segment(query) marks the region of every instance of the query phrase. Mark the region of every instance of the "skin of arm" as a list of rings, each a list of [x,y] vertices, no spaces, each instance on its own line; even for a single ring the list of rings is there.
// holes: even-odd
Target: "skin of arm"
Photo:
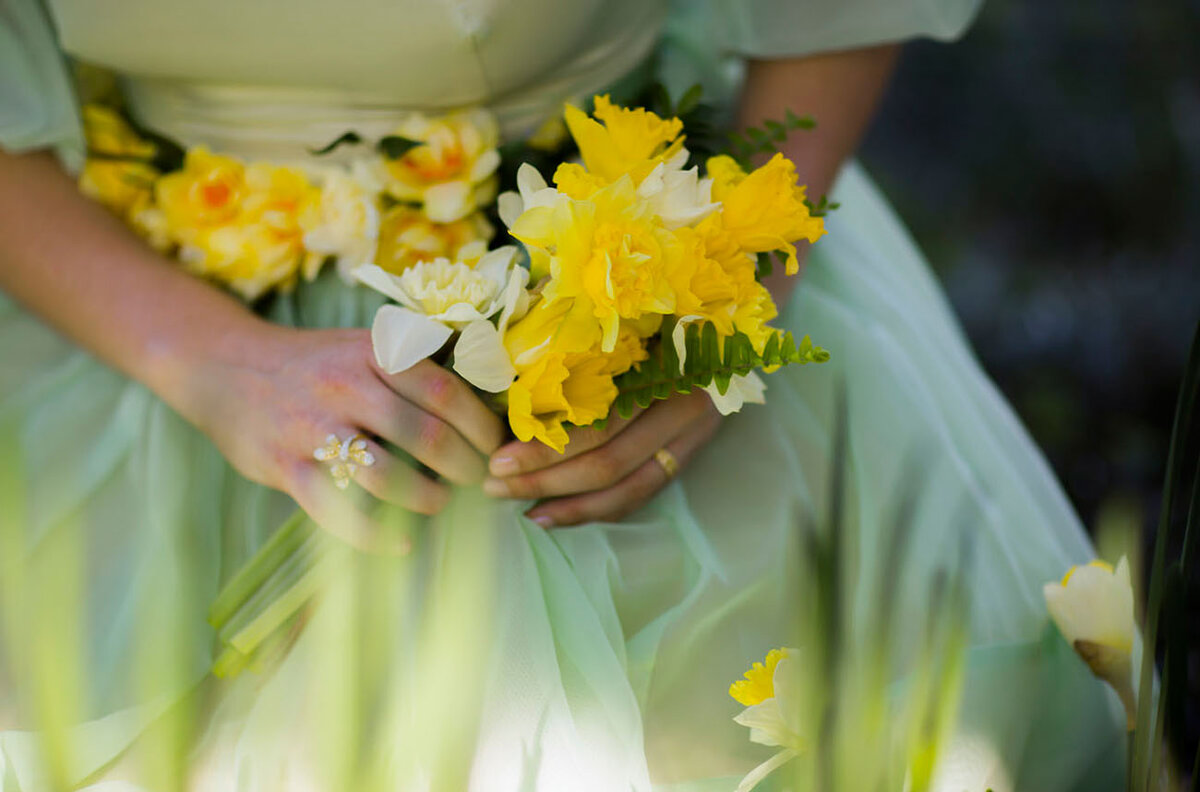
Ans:
[[[546,528],[590,521],[619,519],[644,504],[668,482],[668,476],[653,454],[664,447],[683,466],[714,434],[722,419],[705,393],[698,392],[658,402],[627,420],[611,419],[606,429],[575,428],[563,456],[537,443],[509,443],[492,455],[484,490],[493,496],[541,500],[526,514]],[[737,116],[738,126],[759,126],[767,119],[782,119],[788,110],[817,119],[815,130],[793,133],[781,150],[796,164],[800,182],[807,185],[809,198],[816,200],[831,188],[842,165],[858,147],[890,78],[900,48],[898,44],[786,59],[750,61]],[[764,282],[780,306],[786,305],[800,278],[783,276],[778,270]],[[806,244],[798,251],[803,261]]]

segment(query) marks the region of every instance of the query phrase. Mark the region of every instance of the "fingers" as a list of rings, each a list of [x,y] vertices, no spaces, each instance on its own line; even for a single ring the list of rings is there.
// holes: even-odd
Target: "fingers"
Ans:
[[[485,474],[485,461],[478,451],[448,422],[411,402],[399,397],[389,389],[381,387],[362,394],[356,419],[364,429],[406,451],[419,461],[450,481],[460,484],[477,484]]]
[[[460,377],[428,360],[424,360],[400,374],[389,375],[372,363],[379,378],[395,393],[451,426],[465,440],[482,454],[491,454],[500,446],[505,431],[499,417],[489,409]]]
[[[603,445],[630,425],[644,410],[639,408],[629,419],[613,416],[603,430],[590,427],[572,427],[569,431],[569,440],[564,451],[560,453],[540,442],[514,442],[506,444],[494,453],[489,460],[489,469],[492,476],[503,477],[540,470],[560,463]]]
[[[711,402],[705,393],[657,403],[630,421],[606,443],[552,466],[505,478],[489,478],[484,483],[485,492],[495,497],[542,498],[571,495],[613,487],[653,456],[656,451],[685,431],[707,411],[712,412]]]
[[[407,535],[385,530],[360,510],[346,493],[337,489],[327,470],[314,463],[302,462],[297,465],[288,488],[290,494],[309,517],[326,531],[360,551],[402,555],[410,550],[411,542]]]
[[[378,499],[419,514],[432,515],[441,511],[450,497],[449,487],[434,481],[398,459],[374,442],[368,440],[368,449],[374,458],[374,464],[358,468],[354,476],[354,482]]]
[[[639,464],[634,471],[611,487],[599,491],[550,500],[531,509],[526,516],[546,529],[590,522],[609,522],[618,520],[642,507],[671,480],[664,468],[653,457]],[[687,435],[663,447],[675,456],[682,468],[707,438],[699,435]]]

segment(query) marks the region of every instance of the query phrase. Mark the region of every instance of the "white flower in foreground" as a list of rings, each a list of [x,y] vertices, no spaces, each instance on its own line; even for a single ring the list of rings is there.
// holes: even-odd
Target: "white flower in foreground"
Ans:
[[[438,351],[457,330],[462,333],[455,347],[455,370],[475,386],[490,392],[504,391],[516,375],[501,339],[508,322],[522,315],[528,306],[528,271],[516,263],[516,247],[508,246],[486,253],[474,266],[442,259],[416,264],[395,276],[374,265],[359,266],[353,274],[362,282],[396,301],[400,305],[385,305],[377,312],[371,332],[377,363],[389,373],[400,373]],[[498,327],[490,320],[498,315]]]
[[[750,730],[750,741],[764,745],[781,747],[780,751],[746,775],[737,788],[737,792],[749,792],[769,774],[805,750],[807,741],[801,736],[797,662],[798,652],[794,649],[772,649],[762,662],[757,662],[744,674],[744,678],[733,683],[729,689],[730,696],[747,707],[733,719]]]
[[[300,217],[300,223],[304,233],[303,242],[307,251],[321,255],[313,258],[319,267],[321,256],[336,256],[339,274],[348,280],[352,279],[351,272],[359,266],[373,262],[380,223],[380,214],[376,202],[380,187],[370,174],[364,162],[355,162],[349,172],[334,168],[325,169],[318,176],[321,186],[320,199]],[[310,278],[316,273],[304,273]]]
[[[765,404],[765,395],[766,385],[756,372],[751,371],[745,375],[734,374],[725,393],[721,394],[715,382],[702,388],[709,395],[717,409],[723,416],[738,412],[746,403]]]
[[[498,211],[501,219],[510,229],[519,217],[527,210],[552,205],[560,201],[568,200],[566,195],[549,186],[538,170],[531,164],[523,163],[518,170],[517,177],[518,192],[509,191],[501,194],[498,199]]]
[[[1127,726],[1132,729],[1135,722],[1137,705],[1134,687],[1136,628],[1133,609],[1133,595],[1127,558],[1122,557],[1115,570],[1109,564],[1099,561],[1071,568],[1060,583],[1046,583],[1043,589],[1048,611],[1062,635],[1088,665],[1096,676],[1108,683],[1117,693],[1126,709]]]

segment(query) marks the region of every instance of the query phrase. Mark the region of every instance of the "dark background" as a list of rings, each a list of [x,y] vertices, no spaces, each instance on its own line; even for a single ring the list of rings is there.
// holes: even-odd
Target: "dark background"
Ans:
[[[1134,506],[1147,521],[1156,509],[1178,383],[1200,302],[1200,3],[1181,0],[1082,0],[1066,3],[1037,0],[992,0],[964,39],[951,46],[922,40],[909,45],[861,155],[937,270],[980,358],[1051,460],[1085,522],[1093,527],[1113,505]]]
[[[1200,0],[990,0],[966,38],[951,46],[925,41],[906,46],[895,80],[861,156],[935,267],[979,356],[1052,463],[1084,521],[1103,540],[1106,526],[1140,532],[1145,553],[1153,538],[1180,375],[1200,310]],[[1191,607],[1188,723],[1172,737],[1188,765],[1200,728],[1200,607]]]

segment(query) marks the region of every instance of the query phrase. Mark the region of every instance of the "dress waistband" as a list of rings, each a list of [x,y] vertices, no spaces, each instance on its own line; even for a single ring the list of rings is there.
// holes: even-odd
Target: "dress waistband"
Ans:
[[[442,114],[456,107],[405,105],[392,99],[356,98],[351,92],[275,87],[200,84],[171,79],[125,77],[122,91],[140,124],[187,147],[199,145],[246,159],[293,161],[309,158],[312,152],[351,130],[369,141],[390,134],[402,120],[413,113]],[[622,41],[619,48],[601,48],[566,71],[527,89],[475,103],[495,113],[503,139],[516,139],[530,135],[569,102],[580,102],[596,92],[630,93],[647,80],[652,72],[651,54],[659,33],[653,25]],[[339,159],[336,150],[326,161]]]

